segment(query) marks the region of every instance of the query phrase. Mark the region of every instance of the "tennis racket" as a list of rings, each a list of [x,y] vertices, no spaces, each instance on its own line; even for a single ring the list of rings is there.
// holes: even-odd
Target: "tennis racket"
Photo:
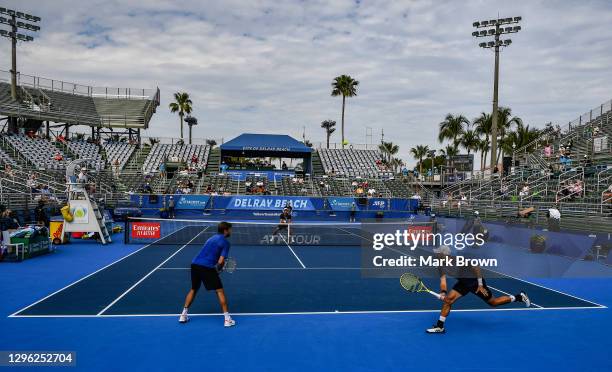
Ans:
[[[441,295],[431,290],[424,284],[422,280],[415,275],[410,273],[403,273],[400,278],[400,283],[403,288],[408,291],[413,293],[418,292],[426,292],[434,296],[440,300]]]
[[[223,271],[230,273],[232,273],[236,270],[237,264],[235,259],[230,257],[227,257],[225,261],[225,265],[224,266]]]

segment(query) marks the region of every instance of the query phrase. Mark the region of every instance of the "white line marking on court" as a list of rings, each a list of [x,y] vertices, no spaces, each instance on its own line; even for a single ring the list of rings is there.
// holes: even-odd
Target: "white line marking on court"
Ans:
[[[330,311],[308,312],[283,312],[273,313],[269,312],[253,313],[232,313],[231,316],[272,316],[295,315],[331,315],[370,314],[392,314],[415,313],[439,313],[440,309],[425,309],[423,310],[382,310],[378,311],[374,310],[361,311],[357,310],[353,311]],[[95,315],[91,314],[75,315],[17,315],[13,318],[120,318],[143,317],[177,317],[181,314],[177,313],[175,314],[109,314]],[[452,312],[493,312],[522,311],[577,310],[594,310],[607,309],[607,307],[600,307],[594,306],[586,307],[549,307],[537,308],[533,307],[527,308],[493,308],[471,309],[453,309]],[[220,316],[223,314],[217,313],[197,313],[188,315],[192,316]]]
[[[122,298],[130,292],[158,269],[171,259],[186,247],[198,237],[208,229],[208,227],[206,227],[196,235],[190,240],[182,246],[171,255],[152,270],[138,281],[119,296],[97,314],[97,316],[100,316],[110,308]]]
[[[189,226],[186,226],[162,238],[158,239],[153,242],[148,244],[121,258],[81,278],[67,285],[62,288],[57,290],[33,303],[13,313],[8,317],[12,317],[20,312],[24,311],[37,304],[68,288],[78,283],[119,262],[146,248],[151,246],[164,239],[184,229]]]
[[[489,288],[497,291],[503,294],[510,296],[511,294],[507,292],[501,290],[497,288],[493,287],[489,285],[486,286],[489,287]],[[537,308],[543,308],[542,306],[535,304],[537,303],[531,302],[531,306],[532,305]]]
[[[239,224],[244,224],[268,226],[273,226],[279,224],[273,221],[251,220],[232,219],[228,219],[227,222]],[[195,220],[198,224],[192,226],[201,226],[206,223],[211,224],[216,226],[219,222],[219,220],[203,220],[181,219],[172,219],[172,221],[194,223]],[[341,222],[332,225],[336,226],[339,225],[347,227],[358,226],[365,224],[372,224],[372,222]],[[397,220],[393,222],[383,221],[375,223],[378,225],[394,225],[400,223],[414,224],[414,221],[408,219],[404,221]],[[318,221],[308,222],[310,221],[303,221],[299,222],[293,223],[294,226],[320,226],[322,223]],[[159,218],[143,217],[131,217],[132,220],[137,221],[159,221]]]
[[[299,257],[295,252],[288,242],[285,240],[282,234],[280,234],[281,239],[283,240],[291,252],[295,257],[299,263],[302,267],[302,268],[306,268],[306,267]]]
[[[579,297],[551,288],[535,283],[522,279],[506,274],[501,273],[490,269],[486,269],[486,270],[494,272],[497,274],[502,275],[528,284],[548,290],[567,296],[571,297],[575,299],[590,303],[597,306],[604,308],[608,308],[606,306],[583,298]]]

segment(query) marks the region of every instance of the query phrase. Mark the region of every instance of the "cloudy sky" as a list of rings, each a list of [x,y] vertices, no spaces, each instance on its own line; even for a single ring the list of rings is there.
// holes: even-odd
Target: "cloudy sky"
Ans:
[[[316,143],[325,139],[319,122],[328,118],[340,122],[341,98],[330,96],[332,78],[345,73],[360,81],[358,96],[349,100],[347,110],[347,139],[353,143],[366,143],[366,128],[373,128],[373,142],[379,142],[382,128],[386,139],[399,143],[402,157],[412,163],[408,149],[419,143],[438,149],[437,126],[447,113],[465,114],[470,119],[491,108],[493,65],[493,52],[477,48],[478,41],[471,36],[473,20],[522,15],[522,32],[512,35],[513,44],[502,52],[500,102],[531,126],[541,127],[548,121],[561,124],[612,98],[612,2],[607,0],[555,1],[473,1],[277,0],[169,1],[96,0],[66,1],[3,0],[3,6],[42,16],[41,31],[34,42],[19,45],[18,66],[22,73],[99,86],[161,88],[162,103],[148,133],[152,136],[178,136],[178,119],[166,109],[173,91],[189,91],[199,123],[193,137],[227,139],[243,132],[286,133],[301,139],[304,126],[307,138]],[[2,69],[9,70],[10,42],[1,43]],[[340,142],[338,133],[331,139]]]

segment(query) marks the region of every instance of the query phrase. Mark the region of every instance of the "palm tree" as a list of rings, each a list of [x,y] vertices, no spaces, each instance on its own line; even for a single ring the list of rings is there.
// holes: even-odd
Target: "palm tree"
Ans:
[[[193,126],[198,124],[197,118],[193,117],[188,115],[188,116],[184,118],[184,121],[188,124],[189,130],[189,144],[192,144],[192,128]]]
[[[414,158],[419,160],[419,174],[422,174],[422,162],[423,158],[427,156],[429,152],[429,147],[425,145],[417,145],[417,146],[410,149],[410,151]]]
[[[492,127],[492,115],[487,113],[483,112],[479,116],[473,120],[474,128],[477,134],[484,136],[484,143],[487,143],[486,150],[478,149],[485,152],[481,152],[481,159],[484,158],[484,164],[486,164],[486,160],[488,153],[490,150],[490,139]],[[481,169],[483,169],[483,165],[481,161]]]
[[[332,83],[332,96],[342,96],[342,108],[341,127],[341,131],[342,149],[345,145],[345,113],[346,97],[352,97],[357,95],[357,86],[359,85],[359,81],[355,80],[349,75],[343,75],[336,77]]]
[[[517,128],[523,125],[522,119],[518,117],[513,117],[510,108],[506,107],[499,107],[498,115],[498,135],[502,140],[499,142],[504,142],[504,138],[514,124]],[[503,146],[499,145],[498,152],[496,159],[500,159],[502,155]]]
[[[462,115],[454,115],[449,113],[445,118],[439,125],[439,134],[438,138],[441,144],[445,139],[452,140],[453,144],[458,145],[458,138],[465,130],[464,126],[468,126],[470,123],[466,117]]]
[[[487,155],[490,150],[490,141],[488,137],[486,137],[479,140],[477,151],[481,152],[481,162],[480,167],[481,171],[483,171],[485,167],[487,159]]]
[[[479,142],[478,136],[474,130],[469,129],[464,131],[459,141],[462,146],[467,150],[468,158],[472,150],[477,150]],[[473,176],[473,165],[471,171],[471,176]]]
[[[160,140],[158,138],[150,137],[148,138],[149,142],[150,143],[145,144],[145,146],[151,146],[151,147],[157,143],[160,143]]]
[[[176,100],[168,105],[172,113],[178,113],[180,120],[180,136],[183,140],[183,118],[185,114],[190,114],[192,111],[192,102],[190,98],[188,93],[184,92],[175,92],[174,95],[174,100]]]
[[[399,151],[399,146],[394,144],[391,142],[383,142],[379,145],[379,149],[383,155],[384,156],[384,160],[388,163],[390,163],[393,156],[397,154]]]
[[[207,138],[206,143],[210,148],[211,149],[212,149],[217,145],[217,141],[214,139],[208,139]]]
[[[533,128],[529,128],[529,125],[524,126],[521,121],[521,123],[517,125],[516,130],[511,132],[507,133],[500,144],[500,147],[502,147],[505,154],[513,153],[515,149],[525,146],[537,139],[540,134],[540,130]]]
[[[336,121],[330,120],[326,120],[321,123],[321,128],[325,129],[326,133],[327,150],[328,148],[329,150],[329,146],[331,134],[335,132],[336,128],[335,129]]]
[[[390,163],[393,169],[395,174],[399,173],[399,171],[404,164],[403,160],[402,160],[399,158],[393,158]]]

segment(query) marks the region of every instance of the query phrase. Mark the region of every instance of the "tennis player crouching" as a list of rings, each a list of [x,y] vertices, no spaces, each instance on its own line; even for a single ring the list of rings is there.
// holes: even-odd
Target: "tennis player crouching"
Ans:
[[[235,322],[230,316],[222,283],[218,272],[222,270],[225,264],[225,259],[228,255],[230,247],[228,239],[231,235],[232,224],[228,222],[220,222],[218,225],[218,233],[208,239],[199,253],[193,260],[191,266],[191,289],[188,293],[185,300],[184,308],[179,318],[179,323],[185,323],[189,320],[188,315],[188,310],[203,282],[207,290],[215,290],[222,310],[224,315],[224,326],[229,327],[234,326]]]
[[[489,305],[495,307],[513,302],[521,302],[525,303],[526,307],[530,307],[530,298],[523,292],[513,295],[494,297],[491,291],[487,286],[485,279],[481,275],[480,268],[475,266],[465,268],[449,267],[440,267],[440,298],[444,303],[442,307],[439,319],[434,326],[426,330],[427,333],[445,333],[445,321],[451,310],[452,304],[460,298],[471,292],[479,297]],[[444,245],[434,250],[434,253],[443,256],[451,256],[451,249]],[[449,293],[447,291],[446,274],[455,277],[457,281]],[[463,271],[468,269],[470,272]]]

